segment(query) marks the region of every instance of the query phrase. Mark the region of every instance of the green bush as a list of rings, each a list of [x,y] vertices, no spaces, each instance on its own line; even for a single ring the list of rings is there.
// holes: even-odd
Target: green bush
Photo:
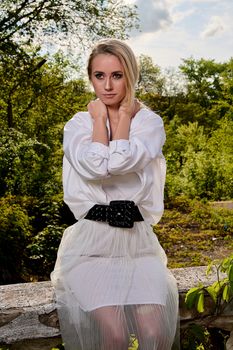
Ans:
[[[57,254],[57,250],[64,230],[66,226],[64,225],[53,225],[51,224],[47,226],[32,239],[32,243],[30,243],[27,247],[28,263],[30,267],[30,271],[33,276],[38,280],[43,280],[48,279],[50,274],[53,269]]]
[[[51,271],[52,271],[56,258],[58,247],[64,230],[67,226],[72,224],[76,221],[73,215],[63,201],[63,196],[61,192],[60,194],[52,196],[45,196],[38,199],[34,206],[32,214],[33,221],[32,221],[35,233],[31,238],[31,240],[27,247],[26,251],[27,255],[26,264],[28,272],[32,275],[34,279],[38,280],[48,279]]]
[[[183,125],[179,123],[179,118],[175,117],[166,127],[167,135],[167,141],[165,145],[164,152],[167,163],[167,176],[165,194],[167,200],[171,200],[177,196],[183,194],[190,198],[214,200],[226,200],[233,198],[233,166],[231,161],[233,144],[233,123],[231,119],[226,118],[219,121],[217,125],[217,129],[208,134],[203,127],[196,122]]]
[[[41,280],[48,279],[56,258],[57,251],[63,231],[67,226],[72,224],[76,221],[66,205],[64,204],[62,195],[62,194],[51,196],[46,196],[39,198],[24,196],[8,196],[0,198],[1,213],[0,214],[0,271],[1,277],[0,282],[4,284],[9,283],[16,283],[22,281]]]
[[[39,188],[38,179],[44,179],[43,173],[45,157],[48,153],[49,149],[46,145],[39,142],[35,139],[28,138],[28,136],[14,129],[11,129],[6,131],[2,130],[0,134],[1,141],[0,146],[0,175],[1,179],[0,192],[0,196],[9,195],[33,195],[37,193]]]
[[[24,265],[25,249],[29,240],[32,228],[30,222],[27,211],[21,205],[14,202],[14,198],[9,197],[7,198],[0,198],[0,205],[1,209],[0,216],[0,282],[3,284],[21,282],[24,269]]]

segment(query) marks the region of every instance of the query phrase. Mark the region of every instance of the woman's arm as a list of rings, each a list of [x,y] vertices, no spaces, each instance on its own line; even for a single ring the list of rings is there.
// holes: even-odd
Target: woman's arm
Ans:
[[[140,104],[136,98],[131,106],[127,103],[123,101],[120,106],[118,113],[119,117],[119,120],[118,125],[115,132],[112,136],[112,140],[118,140],[123,139],[128,140],[129,136],[130,126],[132,119],[135,115],[140,109]]]
[[[117,175],[139,171],[145,167],[151,161],[155,158],[162,155],[162,147],[165,141],[165,133],[162,119],[157,115],[151,111],[146,109],[141,109],[138,113],[132,120],[130,128],[129,139],[116,139],[116,134],[114,140],[109,142],[109,149],[108,172],[111,174]]]
[[[66,123],[64,130],[64,141],[63,139],[64,156],[67,160],[69,164],[73,167],[74,170],[87,180],[94,180],[107,177],[108,175],[108,168],[109,148],[104,143],[100,142],[103,139],[97,138],[93,140],[93,131],[94,127],[90,115],[87,113],[77,113],[71,120]]]
[[[92,141],[101,143],[107,146],[109,142],[108,138],[108,134],[106,124],[108,115],[106,106],[104,104],[101,100],[97,99],[98,100],[92,101],[88,104],[88,111],[90,114],[93,120],[93,128]]]

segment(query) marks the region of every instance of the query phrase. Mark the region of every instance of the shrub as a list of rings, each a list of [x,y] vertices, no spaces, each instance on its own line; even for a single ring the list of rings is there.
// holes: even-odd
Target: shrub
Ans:
[[[25,248],[27,244],[31,231],[31,227],[28,215],[26,209],[22,208],[20,204],[14,203],[14,198],[0,198],[0,203],[1,210],[0,219],[0,283],[3,284],[20,282],[23,279],[20,277],[23,273],[24,267],[23,259],[25,255]]]
[[[53,225],[51,224],[46,227],[40,232],[32,239],[32,243],[28,245],[27,250],[31,272],[34,277],[38,280],[48,279],[51,271],[53,270],[53,267],[56,260],[57,250],[64,230],[66,226],[64,225]]]

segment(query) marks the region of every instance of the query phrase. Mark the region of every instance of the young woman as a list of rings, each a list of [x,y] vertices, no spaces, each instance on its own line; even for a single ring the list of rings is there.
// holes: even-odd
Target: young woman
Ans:
[[[137,336],[140,350],[171,350],[176,331],[178,310],[178,296],[176,282],[166,266],[166,256],[151,226],[159,221],[163,212],[163,194],[166,166],[162,152],[165,136],[162,119],[135,99],[135,87],[138,77],[138,69],[135,57],[128,45],[118,40],[111,39],[99,42],[94,48],[89,58],[88,67],[88,74],[95,91],[97,99],[88,103],[88,112],[78,112],[64,127],[64,152],[63,175],[64,199],[78,221],[73,225],[65,230],[59,249],[56,265],[51,275],[52,282],[55,288],[61,330],[66,350],[128,350],[131,335]]]

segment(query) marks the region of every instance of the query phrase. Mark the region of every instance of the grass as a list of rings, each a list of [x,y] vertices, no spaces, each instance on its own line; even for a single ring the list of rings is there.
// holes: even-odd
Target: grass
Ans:
[[[233,211],[222,208],[214,207],[209,204],[194,200],[189,200],[180,196],[174,202],[170,202],[165,210],[162,220],[153,228],[168,257],[168,267],[172,268],[193,266],[208,265],[214,259],[221,259],[229,255],[233,249]]]

